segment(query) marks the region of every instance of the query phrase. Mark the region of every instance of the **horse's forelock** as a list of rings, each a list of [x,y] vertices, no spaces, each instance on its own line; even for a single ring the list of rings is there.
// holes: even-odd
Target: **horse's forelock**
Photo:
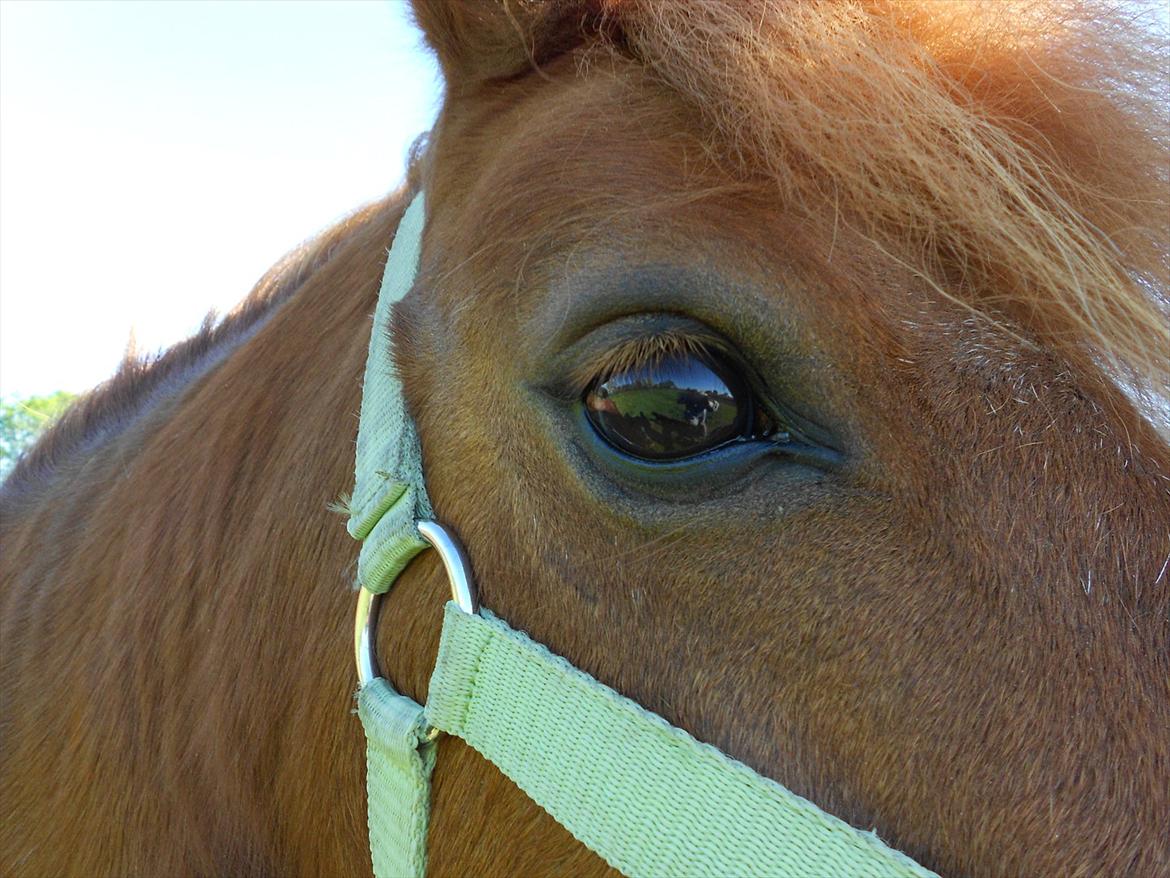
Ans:
[[[893,254],[917,253],[913,267],[942,295],[998,322],[1013,324],[1038,341],[1158,394],[1170,387],[1168,208],[1165,115],[1157,102],[1166,92],[1158,72],[1166,62],[1165,45],[1152,37],[1135,6],[1075,0],[951,3],[725,2],[681,3],[664,0],[612,0],[605,10],[620,25],[621,51],[632,54],[706,117],[712,142],[732,166],[771,177],[785,202],[822,214],[826,207]]]

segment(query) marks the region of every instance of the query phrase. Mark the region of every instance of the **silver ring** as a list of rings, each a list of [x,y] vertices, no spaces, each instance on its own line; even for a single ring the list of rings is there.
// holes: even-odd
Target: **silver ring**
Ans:
[[[464,549],[455,536],[440,524],[432,521],[420,521],[417,526],[420,536],[438,552],[448,577],[454,602],[462,611],[472,615],[478,612],[478,601],[470,564]],[[355,657],[359,682],[362,687],[381,675],[378,664],[376,636],[378,612],[381,596],[362,587],[359,591],[355,621]]]

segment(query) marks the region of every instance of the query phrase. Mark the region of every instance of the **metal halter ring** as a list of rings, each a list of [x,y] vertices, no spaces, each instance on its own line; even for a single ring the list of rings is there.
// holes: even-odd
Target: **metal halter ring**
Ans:
[[[418,532],[439,554],[448,577],[453,599],[459,608],[469,614],[475,614],[479,609],[469,561],[460,543],[448,530],[434,521],[420,521],[417,525]],[[362,687],[380,675],[377,659],[376,627],[381,594],[372,593],[363,587],[359,591],[355,623],[355,656],[359,682]]]

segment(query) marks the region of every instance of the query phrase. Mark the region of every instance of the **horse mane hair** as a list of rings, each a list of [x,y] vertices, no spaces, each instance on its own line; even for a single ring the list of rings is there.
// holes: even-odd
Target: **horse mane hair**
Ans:
[[[710,147],[743,173],[771,180],[784,204],[850,225],[891,254],[915,254],[908,262],[938,293],[1042,347],[1050,347],[1127,388],[1148,417],[1170,399],[1170,229],[1167,40],[1153,7],[1088,0],[969,0],[965,2],[794,0],[787,2],[609,0],[602,5],[611,50],[632,56],[697,110],[709,128]]]

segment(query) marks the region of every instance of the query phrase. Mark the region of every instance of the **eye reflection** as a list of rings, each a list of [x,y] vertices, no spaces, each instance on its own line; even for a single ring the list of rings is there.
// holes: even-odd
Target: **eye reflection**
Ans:
[[[750,434],[754,403],[746,384],[727,368],[710,360],[689,354],[666,356],[653,365],[623,371],[593,385],[587,393],[584,402],[589,419],[601,437],[619,450],[637,457],[652,460],[672,460],[690,457]]]

